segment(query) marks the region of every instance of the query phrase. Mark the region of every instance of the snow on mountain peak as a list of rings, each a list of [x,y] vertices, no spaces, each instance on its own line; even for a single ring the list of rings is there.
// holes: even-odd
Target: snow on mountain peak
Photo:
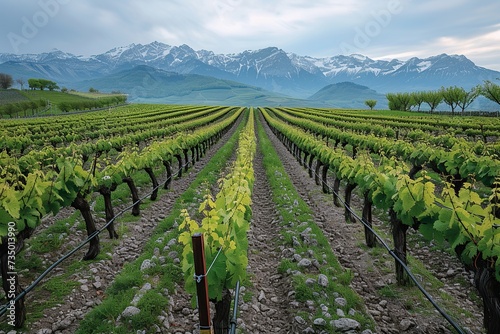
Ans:
[[[363,61],[367,60],[369,58],[365,56],[360,54],[351,54],[350,57],[351,57],[358,60]]]
[[[325,77],[334,77],[344,73],[350,75],[367,73],[376,76],[393,74],[399,71],[419,73],[430,70],[437,62],[462,62],[468,59],[462,55],[451,55],[444,54],[422,59],[414,57],[404,61],[394,59],[390,61],[382,60],[374,60],[362,54],[340,55],[330,57],[318,58],[288,53],[277,47],[269,47],[256,50],[247,50],[239,53],[229,54],[216,54],[212,51],[204,50],[195,51],[188,45],[171,46],[160,42],[156,41],[144,45],[132,43],[126,46],[116,47],[100,55],[91,57],[100,61],[117,64],[121,62],[137,62],[154,65],[161,61],[163,68],[168,64],[181,64],[190,59],[194,59],[208,65],[224,71],[239,75],[242,69],[246,68],[247,72],[252,66],[259,74],[264,72],[275,75],[281,70],[285,71],[283,75],[289,75],[290,71],[296,72],[302,70],[315,75],[319,73]]]
[[[420,72],[422,72],[426,70],[432,66],[432,62],[428,60],[424,60],[426,61],[422,61],[417,64],[418,70]]]

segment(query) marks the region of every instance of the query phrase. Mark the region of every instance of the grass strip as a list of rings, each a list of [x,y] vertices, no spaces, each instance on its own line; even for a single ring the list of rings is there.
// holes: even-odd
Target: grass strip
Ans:
[[[349,287],[354,274],[350,271],[343,268],[334,254],[327,239],[314,220],[314,215],[310,208],[301,198],[289,177],[274,147],[266,134],[259,117],[256,117],[259,148],[264,154],[263,162],[273,194],[272,199],[279,213],[279,220],[282,227],[281,238],[282,247],[292,253],[319,265],[319,269],[313,270],[300,266],[298,261],[286,257],[281,263],[279,269],[281,273],[291,275],[292,283],[295,290],[295,300],[304,305],[313,305],[313,312],[299,312],[298,316],[302,317],[311,328],[322,329],[332,333],[334,321],[346,316],[360,323],[360,328],[374,330],[375,326],[371,317],[367,314],[362,298]],[[325,275],[328,279],[327,287],[318,284],[319,275]]]

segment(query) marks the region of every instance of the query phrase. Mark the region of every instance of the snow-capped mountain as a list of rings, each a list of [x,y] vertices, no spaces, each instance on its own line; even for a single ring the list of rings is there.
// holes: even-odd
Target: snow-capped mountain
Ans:
[[[68,86],[79,81],[95,79],[140,65],[145,65],[158,69],[185,74],[198,74],[236,81],[264,88],[276,92],[283,93],[296,97],[307,97],[329,84],[348,81],[367,86],[380,92],[409,91],[429,89],[436,89],[442,86],[458,85],[467,89],[486,80],[494,80],[500,76],[499,72],[477,66],[464,56],[442,54],[423,59],[413,58],[405,61],[399,60],[374,60],[359,54],[317,58],[289,53],[275,47],[256,50],[249,50],[233,54],[217,54],[211,51],[203,50],[196,51],[187,45],[171,46],[157,41],[146,45],[136,44],[114,48],[102,54],[87,57],[77,56],[57,50],[45,53],[24,55],[0,54],[0,72],[11,74],[14,78],[21,77],[44,77]]]
[[[118,47],[112,49],[105,53],[91,57],[107,64],[115,64],[131,62],[141,62],[148,63],[160,60],[169,55],[172,47],[158,42],[154,42],[147,45],[136,44],[132,44],[128,46]]]

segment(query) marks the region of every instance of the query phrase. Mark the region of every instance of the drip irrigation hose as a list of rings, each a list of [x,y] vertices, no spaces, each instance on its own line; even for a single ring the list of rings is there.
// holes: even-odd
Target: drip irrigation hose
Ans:
[[[424,295],[434,307],[448,322],[459,334],[466,334],[468,333],[448,315],[433,299],[431,295],[426,291],[414,276],[410,269],[407,266],[388,245],[363,218],[360,218],[351,208],[347,206],[342,197],[331,188],[329,184],[322,179],[321,183],[327,187],[339,200],[344,207],[359,221],[368,229],[370,230],[381,243],[388,252],[403,268],[408,275],[410,279],[414,282],[417,287]],[[289,153],[297,159],[300,159],[295,153]],[[319,176],[314,169],[312,172],[315,176]]]
[[[230,325],[231,323],[229,334],[235,334],[237,323],[237,316],[239,300],[240,283],[238,280],[236,285],[235,292],[234,302],[233,311],[233,315],[230,321]]]

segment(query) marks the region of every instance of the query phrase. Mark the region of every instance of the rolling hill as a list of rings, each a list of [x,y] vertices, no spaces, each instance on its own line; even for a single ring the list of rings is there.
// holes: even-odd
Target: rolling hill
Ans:
[[[350,82],[344,82],[340,83],[332,84],[326,86],[308,98],[312,101],[324,103],[330,106],[330,107],[341,108],[366,109],[365,101],[371,99],[377,101],[376,109],[387,109],[387,100],[384,94],[381,94],[367,87]]]
[[[308,101],[291,98],[280,94],[267,91],[261,88],[227,80],[217,79],[213,77],[194,74],[181,74],[157,69],[144,65],[140,65],[133,68],[117,72],[97,79],[85,81],[73,84],[78,90],[86,91],[91,87],[103,91],[117,90],[127,93],[131,102],[165,103],[180,104],[255,105],[306,105]]]

